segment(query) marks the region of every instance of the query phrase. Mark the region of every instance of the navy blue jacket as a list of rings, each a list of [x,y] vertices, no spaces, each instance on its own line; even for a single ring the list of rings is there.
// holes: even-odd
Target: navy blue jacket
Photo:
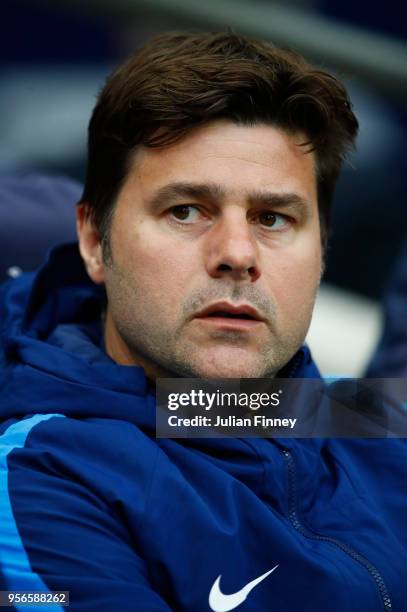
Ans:
[[[406,449],[402,440],[190,439],[155,439],[154,396],[142,368],[116,365],[104,352],[101,343],[100,310],[104,295],[89,279],[73,246],[58,248],[37,276],[29,275],[10,281],[0,289],[0,313],[2,329],[0,395],[0,562],[2,582],[10,590],[70,591],[70,609],[81,612],[196,611],[220,610],[306,612],[401,612],[407,609]],[[304,377],[319,376],[305,347],[293,359],[285,375]]]

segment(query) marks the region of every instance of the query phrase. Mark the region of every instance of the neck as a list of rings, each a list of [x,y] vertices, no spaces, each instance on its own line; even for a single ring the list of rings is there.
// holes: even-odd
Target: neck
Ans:
[[[148,379],[154,384],[157,377],[171,377],[172,374],[130,349],[128,345],[120,334],[111,315],[111,312],[108,306],[104,322],[104,343],[105,351],[117,364],[128,366],[139,366],[143,368]]]

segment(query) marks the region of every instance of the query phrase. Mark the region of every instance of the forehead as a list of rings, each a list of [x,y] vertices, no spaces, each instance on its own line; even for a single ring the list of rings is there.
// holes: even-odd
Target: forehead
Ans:
[[[170,182],[194,180],[201,184],[207,182],[222,185],[229,194],[263,190],[296,193],[301,197],[311,200],[316,199],[316,173],[314,153],[307,151],[307,147],[300,146],[306,139],[302,134],[289,134],[277,127],[263,124],[245,126],[222,120],[206,124],[194,130],[175,144],[160,148],[139,147],[133,156],[126,184],[143,191],[161,188]]]

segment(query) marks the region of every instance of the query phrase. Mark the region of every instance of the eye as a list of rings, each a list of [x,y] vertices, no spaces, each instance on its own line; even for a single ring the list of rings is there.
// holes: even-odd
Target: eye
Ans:
[[[275,231],[283,229],[287,225],[288,221],[286,217],[277,213],[274,213],[270,211],[264,211],[258,214],[258,219],[259,223],[264,227],[268,229],[271,229]]]
[[[195,206],[191,205],[179,205],[170,209],[170,214],[178,221],[185,223],[191,223],[197,220],[197,215],[199,214],[199,210]]]

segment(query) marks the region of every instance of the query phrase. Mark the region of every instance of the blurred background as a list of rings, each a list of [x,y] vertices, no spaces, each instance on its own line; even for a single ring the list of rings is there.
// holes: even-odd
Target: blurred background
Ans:
[[[345,167],[338,186],[333,214],[333,226],[325,276],[309,336],[309,343],[324,375],[362,375],[380,335],[382,323],[381,299],[407,234],[407,214],[404,185],[407,174],[407,57],[406,22],[391,3],[370,3],[369,7],[347,0],[287,0],[280,2],[265,0],[120,0],[2,0],[0,16],[0,181],[34,172],[68,176],[73,180],[67,188],[72,200],[72,209],[67,210],[66,225],[73,234],[74,203],[84,177],[87,123],[97,95],[107,74],[128,54],[154,34],[169,29],[224,29],[231,26],[236,31],[268,39],[279,45],[293,48],[318,65],[337,74],[348,86],[360,124],[358,149]],[[8,196],[0,186],[0,209],[4,218],[3,231],[15,233],[15,248],[18,249],[18,211],[7,206]],[[44,208],[39,214],[38,229],[33,225],[29,231],[33,240],[48,214]],[[20,271],[18,266],[8,265],[7,274],[14,277]],[[30,268],[40,263],[32,260]]]

